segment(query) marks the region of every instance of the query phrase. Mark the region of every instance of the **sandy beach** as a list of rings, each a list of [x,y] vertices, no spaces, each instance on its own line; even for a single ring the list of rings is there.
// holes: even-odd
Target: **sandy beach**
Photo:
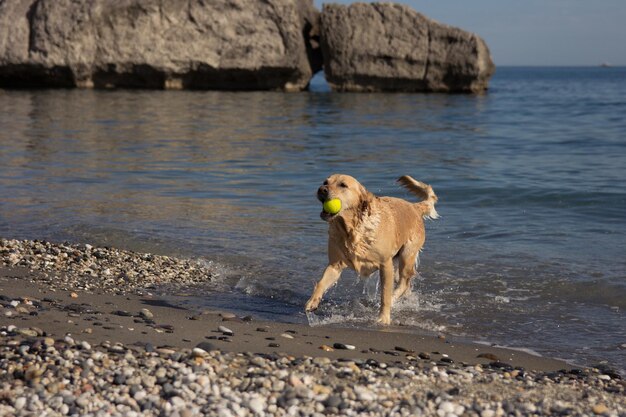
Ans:
[[[152,294],[155,287],[163,284],[192,285],[211,279],[211,272],[189,261],[84,245],[56,245],[44,242],[2,240],[0,246],[0,393],[0,415],[198,415],[203,414],[228,415],[478,415],[482,417],[501,415],[625,415],[624,382],[611,368],[577,368],[558,360],[540,357],[513,350],[474,344],[450,338],[402,333],[384,328],[362,330],[261,321],[252,316],[240,317],[227,311],[193,311],[174,306]]]

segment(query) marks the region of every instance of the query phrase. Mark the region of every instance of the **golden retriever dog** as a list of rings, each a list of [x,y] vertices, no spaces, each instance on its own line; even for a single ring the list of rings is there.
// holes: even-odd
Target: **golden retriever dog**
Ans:
[[[424,218],[437,219],[438,215],[434,207],[438,198],[431,187],[408,176],[399,177],[398,182],[422,200],[416,203],[393,197],[378,197],[370,192],[354,178],[348,175],[334,174],[327,178],[317,192],[318,199],[323,202],[327,200],[336,198],[341,200],[341,210],[334,215],[322,211],[321,218],[329,223],[328,255],[329,262],[305,307],[306,312],[316,310],[326,290],[338,280],[343,270],[348,267],[354,270],[362,277],[367,277],[379,270],[381,285],[381,303],[378,322],[385,325],[390,324],[392,303],[410,290],[410,282],[416,273],[415,266],[418,255],[425,241]],[[398,258],[398,283],[394,292],[394,258]]]

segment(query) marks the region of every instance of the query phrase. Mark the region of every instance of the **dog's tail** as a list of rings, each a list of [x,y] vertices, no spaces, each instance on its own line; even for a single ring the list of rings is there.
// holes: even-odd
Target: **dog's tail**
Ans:
[[[426,218],[435,219],[440,218],[435,208],[435,205],[438,200],[438,198],[430,185],[418,181],[407,175],[404,175],[397,180],[400,184],[418,197],[423,200],[417,204],[422,213],[422,216]]]

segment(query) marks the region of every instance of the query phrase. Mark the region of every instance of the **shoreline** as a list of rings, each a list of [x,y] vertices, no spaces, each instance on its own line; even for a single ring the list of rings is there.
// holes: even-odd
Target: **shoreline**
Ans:
[[[240,317],[228,311],[204,309],[199,312],[170,304],[164,299],[148,292],[141,294],[127,293],[123,295],[100,292],[91,293],[72,289],[51,289],[44,283],[46,278],[39,273],[23,268],[0,267],[0,293],[3,298],[4,309],[0,309],[0,327],[41,328],[48,337],[63,338],[68,334],[96,345],[106,341],[137,345],[150,343],[154,348],[161,347],[191,349],[201,344],[208,350],[241,353],[250,352],[268,354],[281,353],[296,356],[327,357],[331,359],[348,358],[407,364],[416,360],[441,366],[448,366],[456,362],[466,365],[488,366],[491,362],[502,368],[522,368],[535,371],[551,371],[579,369],[563,361],[529,354],[521,351],[446,338],[442,336],[421,335],[394,331],[388,328],[364,329],[324,326],[311,327],[307,324],[275,322],[256,319],[250,316]],[[354,346],[354,349],[333,348],[336,343]],[[9,303],[20,301],[13,309]],[[220,326],[233,332],[220,331]],[[23,304],[27,300],[34,304]]]
[[[138,280],[126,280],[117,287],[96,272],[106,270],[93,262],[112,259],[90,255],[101,249],[82,245],[67,246],[75,260],[66,264],[62,248],[54,260],[48,256],[60,247],[43,242],[0,241],[0,413],[21,415],[46,410],[51,414],[97,415],[104,410],[126,416],[172,414],[184,416],[202,413],[226,416],[287,415],[298,409],[305,415],[370,415],[409,414],[468,415],[490,417],[517,412],[521,415],[558,414],[622,416],[626,409],[626,382],[612,369],[578,368],[559,360],[535,356],[520,351],[431,336],[394,332],[387,329],[355,329],[263,321],[218,310],[197,311],[175,306],[143,289]],[[188,272],[191,264],[168,258],[169,282],[185,284],[177,268]],[[121,261],[137,260],[145,270],[146,255],[118,251]],[[210,279],[210,271],[188,274],[191,283],[200,276]],[[156,285],[155,278],[145,274],[148,285]],[[33,253],[16,255],[18,247]],[[83,261],[90,270],[87,274],[81,266]]]
[[[570,370],[574,367],[564,361],[531,354],[518,350],[492,346],[453,338],[402,331],[393,327],[359,328],[274,322],[247,316],[246,321],[232,312],[204,308],[196,311],[169,304],[167,300],[152,293],[160,285],[191,285],[212,279],[213,271],[189,260],[83,245],[55,244],[37,241],[1,240],[0,249],[0,294],[13,300],[26,299],[48,300],[39,303],[37,315],[23,314],[1,318],[0,325],[9,325],[11,320],[19,319],[23,327],[47,327],[50,334],[57,337],[92,329],[85,339],[92,343],[108,339],[124,343],[134,343],[141,339],[153,344],[189,349],[202,342],[209,343],[216,349],[237,352],[284,353],[298,355],[338,357],[347,355],[356,358],[396,361],[400,358],[423,356],[447,364],[457,361],[473,365],[494,362],[540,371]],[[228,327],[236,334],[232,337],[223,337],[217,329],[221,326]],[[353,345],[355,350],[333,349],[335,343]],[[152,316],[147,320],[139,313],[146,307]],[[287,339],[284,332],[290,332],[293,338]],[[80,306],[89,305],[88,311]]]

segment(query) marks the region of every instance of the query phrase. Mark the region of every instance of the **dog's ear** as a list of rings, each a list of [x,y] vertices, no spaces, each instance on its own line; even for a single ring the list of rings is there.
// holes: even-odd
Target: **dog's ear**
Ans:
[[[372,204],[374,199],[374,195],[361,186],[360,200],[359,205],[359,214],[361,218],[367,217],[371,215],[372,209]]]

